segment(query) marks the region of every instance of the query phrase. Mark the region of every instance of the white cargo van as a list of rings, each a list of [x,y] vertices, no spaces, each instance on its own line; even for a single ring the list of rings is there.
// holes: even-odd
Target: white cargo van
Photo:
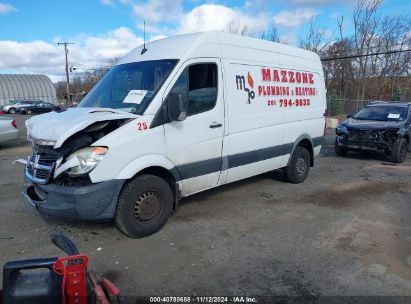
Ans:
[[[293,183],[303,182],[314,163],[314,156],[319,153],[325,126],[325,91],[322,67],[319,57],[314,53],[289,46],[247,37],[218,32],[205,32],[178,36],[151,42],[134,50],[126,56],[94,87],[77,108],[60,113],[50,113],[34,117],[27,121],[28,137],[33,143],[33,153],[26,161],[24,195],[40,212],[70,218],[93,220],[114,219],[119,229],[131,237],[143,237],[158,231],[177,207],[179,199],[195,193],[283,167],[285,178]]]

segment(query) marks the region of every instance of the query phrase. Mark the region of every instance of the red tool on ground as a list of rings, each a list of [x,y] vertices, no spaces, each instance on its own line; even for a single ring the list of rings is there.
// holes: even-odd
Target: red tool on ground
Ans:
[[[120,289],[107,279],[97,275],[91,270],[87,270],[88,260],[88,256],[79,253],[78,249],[72,241],[62,233],[53,233],[51,239],[54,244],[68,254],[68,257],[36,259],[9,262],[4,265],[3,270],[3,290],[0,290],[0,304],[38,304],[42,303],[57,304],[100,304],[123,303],[120,294]]]

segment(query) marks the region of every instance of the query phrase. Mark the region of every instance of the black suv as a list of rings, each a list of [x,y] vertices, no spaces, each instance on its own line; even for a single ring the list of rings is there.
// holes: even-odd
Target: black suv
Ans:
[[[398,103],[376,102],[367,106],[354,115],[348,115],[346,120],[339,124],[336,129],[335,153],[340,156],[346,156],[349,151],[369,151],[384,152],[394,163],[401,163],[405,161],[410,142],[411,120],[411,103]]]

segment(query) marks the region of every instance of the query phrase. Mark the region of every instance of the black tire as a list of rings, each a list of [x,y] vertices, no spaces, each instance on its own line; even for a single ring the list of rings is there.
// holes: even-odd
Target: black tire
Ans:
[[[163,179],[157,176],[151,175],[141,175],[128,182],[123,188],[120,194],[117,205],[116,212],[114,219],[119,230],[128,236],[135,238],[140,238],[151,235],[161,229],[167,221],[172,211],[173,205],[173,193],[168,183]]]
[[[391,152],[391,161],[395,163],[400,163],[404,162],[407,156],[408,146],[408,144],[407,139],[403,138],[400,138],[393,143],[393,146]]]
[[[284,168],[284,176],[286,181],[296,184],[304,181],[308,175],[310,168],[310,157],[311,159],[310,153],[307,149],[301,146],[297,146],[294,151],[289,162],[288,166]]]
[[[12,109],[11,107],[8,111],[9,114],[16,114],[16,109],[12,107]]]
[[[336,142],[334,146],[335,154],[338,156],[345,156],[343,157],[347,156],[348,152],[348,150],[339,146]]]

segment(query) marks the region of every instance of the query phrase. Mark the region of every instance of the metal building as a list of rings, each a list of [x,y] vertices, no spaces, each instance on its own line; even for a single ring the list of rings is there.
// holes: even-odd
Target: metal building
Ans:
[[[40,100],[57,104],[56,91],[51,80],[45,75],[17,74],[0,74],[0,105],[6,104],[14,100]]]

